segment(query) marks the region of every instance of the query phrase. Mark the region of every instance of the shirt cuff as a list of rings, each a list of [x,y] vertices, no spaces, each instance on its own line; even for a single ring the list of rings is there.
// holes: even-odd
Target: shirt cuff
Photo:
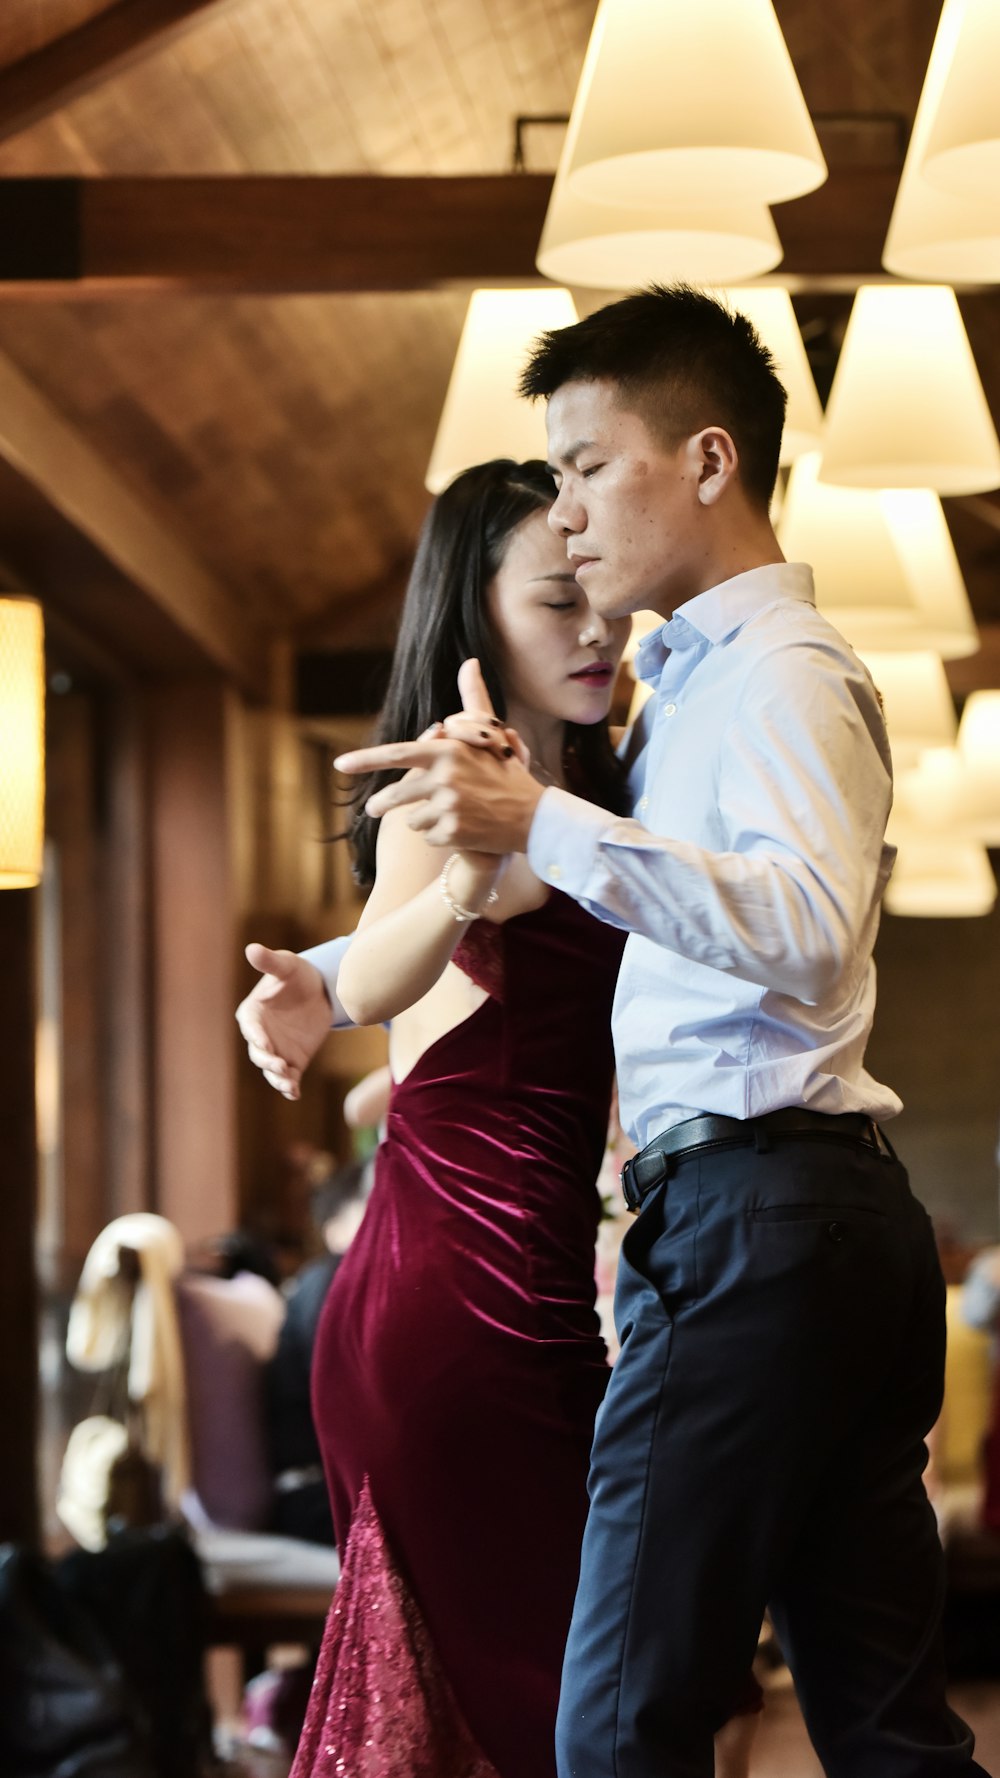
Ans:
[[[599,851],[602,839],[615,818],[610,813],[559,788],[547,788],[537,806],[528,839],[527,856],[532,869],[541,880],[576,898],[584,897]]]
[[[340,965],[351,941],[351,934],[304,950],[299,955],[317,969],[322,977],[331,1006],[331,1029],[353,1028],[353,1023],[338,999],[336,989]]]

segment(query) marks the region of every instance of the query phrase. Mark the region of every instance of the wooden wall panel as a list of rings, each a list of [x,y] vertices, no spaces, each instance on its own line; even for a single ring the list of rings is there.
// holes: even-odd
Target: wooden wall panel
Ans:
[[[37,891],[5,890],[0,893],[0,945],[4,959],[4,1015],[0,1023],[0,1125],[3,1131],[4,1234],[0,1247],[0,1414],[5,1431],[4,1477],[0,1495],[0,1541],[35,1542],[39,1525],[36,1461],[39,1410],[37,1340],[38,1298],[34,1251],[37,1174],[34,1097],[35,1039],[34,927]]]

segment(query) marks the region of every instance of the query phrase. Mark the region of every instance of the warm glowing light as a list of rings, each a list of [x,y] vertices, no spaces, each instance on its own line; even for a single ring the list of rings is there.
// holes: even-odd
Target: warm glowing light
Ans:
[[[643,208],[684,200],[768,204],[800,195],[824,182],[826,166],[771,0],[717,0],[709,7],[664,0],[601,0],[573,107],[575,146],[567,171],[571,192],[596,202]]]
[[[863,658],[882,699],[894,766],[897,773],[916,765],[925,749],[954,745],[958,726],[954,704],[941,658],[932,651],[899,652],[865,651]]]
[[[930,488],[944,494],[967,494],[1000,486],[1000,447],[953,290],[945,286],[864,286],[855,299],[827,407],[821,479],[853,487]]]
[[[788,290],[777,287],[730,288],[716,293],[727,298],[731,307],[747,316],[774,358],[778,375],[786,390],[788,401],[780,462],[789,465],[805,452],[817,450],[822,430],[823,413]]]
[[[530,348],[539,333],[572,324],[578,318],[571,296],[565,289],[534,288],[530,289],[483,289],[475,291],[470,301],[425,479],[429,491],[439,494],[464,468],[493,458],[510,457],[519,460],[546,457],[544,404],[523,401],[516,390]]]
[[[807,453],[793,465],[778,527],[779,540],[786,558],[811,563],[816,576],[817,604],[859,652],[931,650],[948,659],[974,653],[980,645],[977,630],[939,498],[928,490],[865,490],[836,487],[818,480],[819,455]]]
[[[925,169],[925,161],[958,46],[968,0],[944,0],[943,6],[891,218],[883,254],[885,269],[902,276],[952,282],[992,282],[1000,280],[1000,231],[995,198],[996,184],[986,193],[959,196],[940,189]]]
[[[33,887],[41,877],[44,830],[44,639],[41,607],[27,597],[0,595],[0,888]]]
[[[968,696],[964,705],[958,733],[958,745],[963,757],[971,767],[1000,773],[1000,690],[976,690]]]
[[[973,917],[988,914],[996,902],[997,886],[985,849],[968,842],[956,841],[945,836],[921,837],[901,828],[893,839],[899,848],[893,872],[885,893],[884,904],[888,912],[897,915],[915,917]]]
[[[956,196],[995,203],[1000,167],[1000,113],[996,102],[1000,77],[1000,11],[995,0],[966,0],[956,12],[956,25],[950,63],[929,128],[923,158],[923,170],[928,181]]]
[[[967,841],[989,846],[1000,846],[1000,762],[974,763],[956,746],[927,749],[922,753],[916,766],[900,774],[897,783],[897,798],[900,816],[936,832],[944,832]]]

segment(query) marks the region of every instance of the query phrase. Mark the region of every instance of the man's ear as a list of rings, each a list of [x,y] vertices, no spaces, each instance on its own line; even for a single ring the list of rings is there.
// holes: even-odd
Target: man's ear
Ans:
[[[738,454],[732,436],[720,427],[712,427],[692,436],[688,443],[697,477],[697,490],[700,503],[706,505],[715,504],[733,480],[738,467]]]

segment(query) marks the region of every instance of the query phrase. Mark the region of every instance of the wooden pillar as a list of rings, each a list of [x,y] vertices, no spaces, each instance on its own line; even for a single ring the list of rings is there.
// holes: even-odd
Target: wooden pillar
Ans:
[[[0,890],[0,949],[4,973],[4,1008],[0,1026],[0,1126],[3,1160],[4,1237],[0,1244],[0,1423],[4,1428],[4,1453],[0,1483],[0,1541],[37,1542],[39,1525],[37,1475],[38,1402],[38,1298],[34,1254],[34,1241],[37,1176],[34,1076],[35,1017],[34,890]]]
[[[236,709],[234,693],[217,679],[204,679],[158,687],[151,697],[149,804],[153,815],[151,856],[154,1208],[178,1226],[187,1243],[233,1228],[237,1221],[235,961],[237,946],[233,820],[232,730]]]

